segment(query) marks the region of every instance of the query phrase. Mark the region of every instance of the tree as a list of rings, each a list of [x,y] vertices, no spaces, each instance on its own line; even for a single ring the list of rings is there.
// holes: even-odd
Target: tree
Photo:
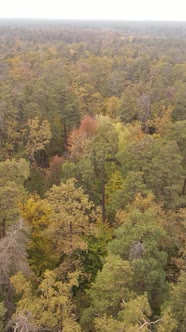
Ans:
[[[115,156],[118,150],[118,138],[117,133],[109,118],[100,116],[99,120],[99,124],[98,128],[97,133],[91,142],[91,151],[90,158],[94,167],[94,171],[100,182],[101,201],[102,213],[102,219],[104,222],[106,218],[105,195],[105,187],[107,176],[107,165],[112,165],[117,163]]]
[[[0,302],[0,328],[3,332],[4,325],[5,317],[7,311],[5,306],[3,302]]]
[[[72,292],[72,287],[78,284],[77,282],[78,272],[69,274],[67,282],[65,283],[58,281],[55,272],[47,270],[44,275],[44,278],[39,285],[36,292],[33,291],[31,282],[26,279],[24,275],[20,272],[11,278],[11,281],[16,290],[17,294],[21,294],[21,297],[17,304],[17,309],[10,323],[11,326],[18,326],[19,329],[31,332],[34,331],[41,331],[49,329],[55,332],[60,331],[71,332],[69,331],[80,332],[80,328],[78,324],[75,320],[75,316],[73,313]],[[23,320],[20,320],[21,316]],[[17,328],[15,331],[19,331]]]
[[[6,234],[9,225],[15,223],[17,220],[19,215],[18,204],[24,197],[25,195],[24,183],[30,175],[29,168],[29,164],[23,159],[17,160],[19,161],[13,160],[8,160],[0,163],[0,238],[3,238]]]
[[[185,95],[184,90],[185,92],[185,82],[179,82],[179,86],[177,83],[176,87],[175,102],[173,113],[173,117],[176,121],[185,120],[186,120],[185,115],[186,102]]]
[[[72,88],[68,69],[65,70],[63,60],[59,60],[55,61],[47,61],[41,79],[37,81],[37,84],[34,88],[34,92],[33,99],[37,101],[40,109],[43,110],[43,115],[47,114],[47,119],[51,124],[52,137],[59,140],[59,137],[56,137],[56,131],[59,135],[63,134],[63,141],[60,142],[63,143],[63,148],[67,149],[67,138],[69,133],[73,128],[78,126],[80,121],[80,117],[79,100],[78,95],[75,94]],[[38,86],[42,90],[38,92]],[[54,147],[55,150],[55,144]]]
[[[26,148],[28,157],[31,162],[33,163],[36,159],[36,153],[45,149],[45,147],[50,141],[51,137],[51,133],[50,126],[47,120],[42,120],[44,121],[40,122],[38,117],[36,117],[36,118],[28,120],[28,124],[29,132],[27,140]]]
[[[129,262],[122,260],[119,256],[109,255],[106,260],[102,270],[98,274],[95,281],[88,292],[92,301],[90,307],[84,310],[81,321],[82,328],[86,331],[100,331],[110,332],[114,330],[119,331],[139,331],[140,329],[144,329],[144,331],[149,331],[149,327],[156,324],[156,321],[150,321],[149,317],[151,316],[152,312],[148,301],[147,294],[138,296],[131,290],[131,282],[133,273]]]
[[[168,129],[171,124],[172,111],[173,111],[172,107],[171,106],[165,107],[164,105],[161,107],[158,106],[158,111],[154,111],[151,117],[147,122],[148,127],[152,130],[152,135],[154,132],[158,135],[162,137],[166,134],[166,130]]]
[[[93,118],[88,115],[82,119],[82,120],[79,127],[78,128],[73,130],[69,135],[68,140],[68,150],[70,154],[70,158],[72,161],[76,161],[80,160],[83,155],[84,159],[88,154],[88,143],[93,136],[95,135],[97,127],[97,122]]]
[[[56,185],[60,185],[61,179],[61,171],[62,165],[64,162],[64,158],[57,155],[54,155],[49,164],[49,169],[47,170],[46,181],[48,189],[54,184]]]
[[[186,275],[185,271],[182,271],[178,280],[177,284],[173,287],[171,295],[171,303],[170,305],[172,313],[174,316],[177,322],[177,331],[184,332],[186,323],[186,306],[185,302],[186,290]]]
[[[169,140],[175,140],[180,150],[182,158],[181,165],[183,168],[184,174],[184,178],[182,191],[182,195],[184,196],[186,192],[186,132],[185,128],[186,124],[186,121],[177,121],[174,123],[169,124],[169,125],[166,132],[166,138],[169,142]]]
[[[9,279],[11,275],[19,270],[23,270],[29,274],[30,270],[27,260],[26,247],[27,233],[26,228],[20,216],[18,204],[26,197],[24,186],[25,181],[29,175],[29,166],[25,159],[16,160],[8,160],[0,163],[0,270],[1,278],[0,282],[1,292],[1,296],[5,303],[8,317],[11,314],[14,308],[13,299],[13,294]]]
[[[8,226],[15,221],[18,217],[19,213],[18,213],[19,193],[17,186],[13,183],[9,182],[5,187],[0,187],[0,210],[1,214],[0,221],[0,239],[4,238],[6,234]]]
[[[138,116],[137,103],[136,89],[134,85],[134,87],[130,87],[130,86],[126,88],[122,95],[120,100],[119,115],[121,121],[125,123],[131,122],[135,120],[137,120]]]
[[[19,221],[9,228],[6,235],[0,240],[0,271],[1,277],[0,282],[1,292],[1,296],[4,300],[6,306],[8,317],[13,313],[14,309],[13,295],[14,293],[10,283],[10,277],[19,271],[23,271],[27,276],[33,275],[32,274],[30,267],[28,263],[26,248],[28,237],[28,230],[21,218]]]
[[[140,110],[138,117],[138,119],[140,119],[141,120],[143,129],[146,134],[150,133],[149,132],[149,128],[147,124],[148,121],[151,115],[151,105],[150,96],[146,94],[141,94],[143,95],[139,97],[138,102],[138,106]]]
[[[158,203],[163,201],[164,207],[170,209],[180,205],[183,201],[182,196],[184,177],[184,170],[182,164],[183,158],[177,142],[174,140],[167,140],[160,137],[157,138],[152,135],[144,135],[139,127],[135,125],[133,128],[129,127],[134,136],[128,136],[126,147],[123,151],[118,151],[117,157],[121,165],[121,172],[124,178],[127,177],[128,173],[132,171],[136,173],[142,172],[143,182],[147,189],[152,191],[155,196]]]
[[[92,329],[92,323],[94,323],[94,318],[98,315],[102,315],[105,313],[114,317],[116,316],[121,307],[122,301],[127,301],[130,299],[131,295],[129,286],[131,281],[132,273],[129,262],[123,260],[118,256],[110,255],[106,260],[104,265],[102,271],[98,272],[97,276],[95,281],[88,292],[92,301],[91,306],[84,311],[81,321],[82,328],[88,331]]]
[[[96,216],[93,203],[89,201],[88,196],[84,194],[83,188],[76,187],[76,182],[74,179],[70,179],[66,183],[62,183],[59,187],[54,185],[46,194],[46,201],[51,208],[50,223],[48,229],[53,244],[60,258],[62,269],[69,271],[74,271],[76,267],[81,265],[79,258],[80,252],[86,250],[88,246],[86,240],[86,236],[91,233],[94,227],[93,222],[96,220]]]
[[[1,173],[0,180],[0,185],[2,186],[6,184],[8,182],[13,182],[13,180],[18,187],[20,191],[23,191],[24,184],[28,177],[29,177],[29,173],[30,171],[28,162],[25,159],[21,158],[17,160],[15,159],[7,159],[6,161],[2,162],[0,162],[0,175]]]
[[[136,172],[130,171],[127,175],[125,179],[121,176],[121,172],[120,171],[120,176],[118,179],[118,185],[113,192],[111,188],[106,186],[107,191],[109,189],[108,194],[109,196],[107,204],[107,216],[109,216],[109,219],[114,218],[116,212],[120,210],[122,210],[126,208],[128,204],[131,204],[135,198],[136,194],[141,193],[139,194],[145,195],[149,192],[144,182],[144,176],[143,172]],[[112,181],[113,181],[113,176],[117,173],[113,173],[113,175],[110,180],[108,184]]]
[[[153,157],[150,164],[144,166],[144,172],[145,182],[149,188],[152,188],[153,193],[154,193],[158,202],[164,201],[164,207],[170,208],[174,208],[180,204],[181,199],[181,195],[184,178],[183,170],[182,165],[182,157],[176,141],[170,141],[165,144],[157,141],[155,144],[157,149],[159,142],[160,144],[159,149],[159,153]]]
[[[51,209],[50,205],[46,201],[42,199],[36,194],[29,196],[26,202],[20,206],[20,212],[30,230],[29,239],[28,238],[27,248],[29,263],[36,276],[41,276],[46,269],[53,269],[55,268],[59,258],[53,247],[52,243],[51,238],[47,232],[49,226],[51,221]]]
[[[168,308],[164,309],[160,319],[156,327],[158,332],[164,332],[168,331],[172,332],[176,331],[177,325],[176,321],[174,317],[174,314],[170,312],[169,308],[167,309]]]
[[[114,96],[111,96],[113,97],[108,98],[105,105],[106,111],[106,115],[112,117],[110,118],[114,118],[113,119],[118,117],[118,112],[120,105],[120,101],[118,97]]]
[[[166,217],[160,206],[159,206],[154,203],[152,194],[149,194],[144,198],[139,193],[132,204],[128,206],[128,211],[120,211],[117,213],[116,220],[121,226],[116,229],[114,233],[115,237],[109,244],[109,252],[116,255],[120,255],[121,258],[125,260],[129,260],[133,273],[131,285],[133,291],[140,295],[145,293],[146,291],[153,310],[159,310],[159,308],[162,303],[167,291],[166,277],[165,270],[167,259],[166,248],[164,248],[164,242],[166,237],[166,233],[163,227],[164,220]],[[144,245],[140,255],[136,257],[132,254],[135,250],[136,246],[140,242]]]
[[[183,332],[185,331],[185,327],[186,321],[185,317],[186,311],[185,297],[186,285],[186,275],[185,271],[181,271],[181,273],[176,284],[172,286],[170,297],[170,299],[167,303],[167,305],[163,311],[162,315],[162,319],[160,323],[158,328],[158,332],[166,332],[168,328],[171,331],[179,332],[177,331]]]

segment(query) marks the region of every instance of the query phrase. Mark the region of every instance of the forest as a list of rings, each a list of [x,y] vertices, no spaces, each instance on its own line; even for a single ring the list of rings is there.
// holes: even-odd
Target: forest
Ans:
[[[186,119],[186,23],[130,22],[47,21],[1,20],[0,25],[0,332],[186,332]]]

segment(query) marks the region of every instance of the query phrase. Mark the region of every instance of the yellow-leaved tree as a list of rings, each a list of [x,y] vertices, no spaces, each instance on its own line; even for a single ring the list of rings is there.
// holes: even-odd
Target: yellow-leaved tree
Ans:
[[[79,332],[81,331],[78,323],[76,322],[74,313],[75,309],[72,302],[72,287],[78,285],[78,271],[68,274],[66,282],[58,281],[55,271],[46,270],[44,274],[44,278],[39,285],[37,289],[33,290],[31,282],[26,279],[24,275],[20,272],[11,278],[11,282],[15,288],[17,294],[21,294],[21,297],[17,304],[17,308],[15,313],[9,322],[8,326],[13,328],[17,331],[39,332],[44,330],[64,332]]]
[[[87,236],[94,233],[95,228],[94,223],[97,217],[94,205],[89,199],[81,187],[76,187],[76,183],[75,179],[70,179],[65,183],[63,183],[59,186],[54,185],[46,194],[46,202],[51,206],[51,221],[48,229],[48,233],[51,239],[53,247],[54,247],[60,258],[60,267],[64,271],[73,271],[81,265],[80,258],[82,251],[86,251],[88,247],[87,240]]]
[[[26,151],[29,158],[31,162],[34,162],[36,153],[45,149],[45,147],[50,141],[52,135],[49,123],[47,120],[40,121],[38,117],[34,117],[36,118],[30,119],[28,120],[28,124],[27,124],[29,132],[28,133],[27,141],[26,146]]]

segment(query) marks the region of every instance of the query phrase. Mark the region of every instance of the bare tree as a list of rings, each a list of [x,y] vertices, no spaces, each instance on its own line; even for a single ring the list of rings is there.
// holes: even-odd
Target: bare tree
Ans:
[[[27,260],[26,245],[28,237],[28,229],[24,226],[24,222],[21,218],[14,226],[10,227],[7,232],[6,236],[0,239],[0,282],[1,294],[4,295],[6,307],[7,307],[9,316],[11,315],[14,309],[12,299],[13,291],[12,287],[10,283],[10,277],[20,271],[27,275],[31,275],[31,270]]]
[[[141,258],[144,253],[145,249],[144,248],[143,242],[142,241],[138,241],[134,243],[130,250],[129,257],[132,259],[137,259]]]

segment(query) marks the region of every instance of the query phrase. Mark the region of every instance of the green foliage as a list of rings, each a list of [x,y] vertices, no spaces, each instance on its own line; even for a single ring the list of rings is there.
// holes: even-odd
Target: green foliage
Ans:
[[[128,87],[124,92],[121,97],[120,101],[119,116],[121,120],[121,121],[126,123],[131,122],[135,120],[137,120],[137,113],[138,113],[137,109],[137,105],[136,92],[134,88]]]
[[[160,145],[160,149],[158,155],[154,156],[151,162],[149,169],[146,170],[146,180],[147,184],[153,191],[158,201],[160,202],[163,200],[165,206],[169,208],[174,208],[179,205],[180,201],[180,196],[182,191],[183,181],[184,180],[183,173],[183,169],[181,165],[182,159],[182,155],[181,157],[180,151],[175,141],[170,141],[164,145]]]
[[[115,316],[119,310],[122,300],[128,300],[131,296],[129,287],[132,274],[132,271],[130,267],[129,262],[123,260],[118,256],[113,256],[108,256],[104,265],[102,271],[98,272],[96,279],[91,288],[89,294],[92,300],[92,306],[84,311],[81,323],[86,332],[88,327],[93,321],[97,315],[101,315],[105,313]]]
[[[22,159],[18,160],[19,161],[7,159],[5,162],[0,162],[0,238],[3,238],[5,236],[8,226],[13,223],[17,221],[19,214],[18,204],[25,196],[24,182],[26,181],[30,174],[29,169],[29,165],[26,160]]]
[[[103,261],[107,253],[107,246],[108,242],[112,239],[113,231],[113,229],[107,223],[103,223],[98,220],[96,224],[96,233],[94,236],[90,236],[90,235],[87,237],[88,247],[86,251],[82,253],[84,268],[89,277],[89,283],[93,281],[94,281],[98,271],[102,269]]]
[[[141,296],[137,296],[133,293],[129,291],[130,280],[132,272],[129,267],[129,263],[123,261],[116,256],[109,256],[102,270],[98,275],[95,282],[92,286],[90,291],[90,295],[92,299],[92,306],[84,311],[81,322],[83,330],[88,331],[102,331],[109,332],[113,330],[120,331],[137,331],[143,327],[146,332],[151,324],[149,318],[151,315],[151,309],[146,294]]]
[[[0,234],[1,301],[4,301],[7,311],[0,305],[1,329],[14,330],[36,332],[46,330],[71,332],[81,331],[77,321],[82,321],[83,331],[142,331],[184,332],[185,260],[186,152],[185,93],[186,69],[185,62],[186,46],[184,25],[153,25],[133,23],[120,23],[116,26],[107,22],[101,22],[96,26],[77,23],[75,29],[67,22],[36,26],[4,21],[0,26]],[[10,282],[10,276],[22,270],[27,277],[33,276],[33,284],[20,274],[12,278],[20,294],[15,298]],[[35,195],[27,197],[27,190]],[[3,322],[11,317],[8,324]]]
[[[175,107],[173,113],[173,118],[178,121],[182,120],[186,120],[185,115],[186,105],[185,92],[184,94],[185,88],[185,84],[183,81],[182,84],[175,87],[177,88],[177,89],[175,97]]]
[[[94,167],[89,158],[85,158],[87,159],[82,159],[76,163],[75,163],[71,161],[66,161],[62,166],[62,172],[61,170],[62,176],[62,180],[65,181],[70,178],[75,177],[78,182],[80,186],[82,186],[85,191],[89,193],[90,197],[91,195],[91,191],[93,192],[92,188],[95,180],[94,175]]]
[[[147,187],[144,183],[144,177],[142,172],[136,172],[130,171],[132,172],[128,172],[127,176],[124,180],[120,174],[120,178],[116,179],[117,181],[117,188],[115,185],[115,190],[111,190],[110,186],[105,188],[109,188],[109,200],[107,208],[107,214],[112,216],[115,215],[116,211],[126,208],[127,205],[133,202],[137,193],[142,193],[140,194],[144,195],[148,193]],[[113,178],[111,178],[109,182],[113,182]],[[115,175],[115,173],[112,174]]]
[[[186,305],[185,301],[186,291],[186,275],[185,271],[182,271],[177,283],[173,288],[171,293],[170,306],[172,315],[175,319],[177,324],[177,328],[176,331],[184,332],[185,331],[186,321]]]
[[[1,173],[0,180],[0,185],[3,185],[7,183],[8,182],[12,182],[14,181],[19,188],[23,187],[24,183],[28,178],[30,174],[29,166],[28,162],[24,159],[20,158],[22,159],[17,160],[13,159],[11,160],[7,159],[6,161],[0,163],[0,175]]]
[[[169,309],[165,309],[163,312],[163,313],[157,327],[157,331],[159,332],[163,332],[170,331],[170,332],[178,330],[177,329],[177,324],[173,314],[172,312],[171,314]]]
[[[59,272],[65,278],[66,273],[69,271],[75,271],[77,268],[82,270],[83,279],[85,278],[82,263],[81,253],[88,249],[88,239],[89,235],[94,234],[96,230],[95,227],[95,221],[99,215],[96,211],[93,203],[89,199],[81,187],[77,187],[75,179],[69,179],[66,183],[62,183],[59,187],[54,185],[46,194],[46,202],[51,208],[50,222],[47,231],[48,236],[51,240],[52,245],[58,255],[60,263],[59,266]]]
[[[169,140],[168,142],[159,138],[157,139],[148,135],[144,135],[136,129],[137,132],[133,132],[137,137],[128,138],[128,143],[125,150],[118,153],[118,158],[122,166],[122,171],[124,176],[128,175],[130,171],[137,172],[142,172],[143,182],[146,186],[146,188],[152,191],[156,198],[157,202],[163,202],[165,208],[176,208],[183,200],[181,196],[182,192],[184,177],[184,171],[182,165],[183,157],[176,141]]]
[[[0,302],[0,330],[3,331],[4,326],[5,316],[7,311],[5,306],[3,302]]]
[[[95,331],[98,332],[104,332],[121,331],[125,331],[124,328],[123,323],[109,316],[108,318],[106,315],[102,315],[104,316],[95,319]]]
[[[95,313],[100,314],[106,312],[115,315],[118,309],[118,307],[123,299],[128,300],[130,297],[130,282],[132,275],[132,271],[128,262],[123,260],[117,256],[112,256],[108,256],[101,272],[98,272],[95,283],[93,283],[90,291],[90,295],[93,300]]]
[[[164,241],[166,237],[166,233],[162,226],[165,217],[161,210],[162,209],[153,202],[153,196],[149,194],[146,199],[141,197],[143,196],[138,195],[133,203],[128,208],[129,212],[122,211],[118,212],[117,217],[118,221],[121,225],[115,232],[115,239],[109,243],[109,251],[113,254],[121,255],[120,257],[125,260],[130,260],[131,267],[133,272],[132,285],[132,289],[138,294],[142,294],[146,291],[153,307],[158,307],[162,300],[161,298],[166,290],[165,273],[164,269],[166,264],[167,258],[166,252],[162,250]],[[130,254],[134,246],[141,241],[144,248],[139,256],[133,258]]]
[[[25,186],[29,193],[36,193],[43,197],[45,193],[47,185],[46,182],[46,175],[43,169],[35,164],[32,164],[30,168],[30,176],[27,181],[26,180]]]
[[[6,232],[7,226],[8,226],[14,221],[18,218],[18,210],[19,196],[19,192],[17,187],[14,182],[12,183],[8,182],[6,186],[7,187],[0,187],[0,216],[1,214],[0,221],[0,238],[4,237]]]
[[[51,137],[51,133],[50,126],[47,120],[42,120],[44,121],[40,122],[38,117],[35,117],[37,118],[29,119],[28,122],[29,133],[28,135],[26,147],[27,155],[30,161],[33,162],[35,161],[35,156],[38,151],[40,151],[44,150],[46,145],[50,142]]]
[[[24,274],[19,273],[10,279],[17,293],[22,295],[17,305],[17,310],[13,317],[13,322],[19,324],[19,316],[25,317],[25,323],[27,330],[31,332],[33,327],[39,330],[43,329],[59,329],[68,332],[72,331],[77,332],[81,331],[79,325],[75,321],[75,317],[73,314],[73,309],[71,301],[71,290],[74,285],[77,285],[78,272],[69,274],[67,283],[63,283],[57,280],[56,275],[53,271],[46,270],[44,277],[38,288],[37,293],[33,291],[31,283],[25,279]],[[23,329],[23,326],[19,327]]]
[[[160,320],[158,324],[158,332],[166,332],[167,330],[175,332],[181,331],[182,332],[186,331],[185,330],[185,318],[186,306],[185,302],[186,282],[186,275],[185,271],[181,271],[177,284],[173,285],[171,290],[170,297],[169,301],[166,304],[166,305],[162,311],[162,315]]]
[[[180,150],[182,158],[182,160],[181,164],[184,169],[184,173],[185,175],[186,163],[186,126],[186,122],[185,120],[183,121],[176,121],[175,123],[171,123],[167,129],[166,134],[167,139],[176,141],[177,144]]]

